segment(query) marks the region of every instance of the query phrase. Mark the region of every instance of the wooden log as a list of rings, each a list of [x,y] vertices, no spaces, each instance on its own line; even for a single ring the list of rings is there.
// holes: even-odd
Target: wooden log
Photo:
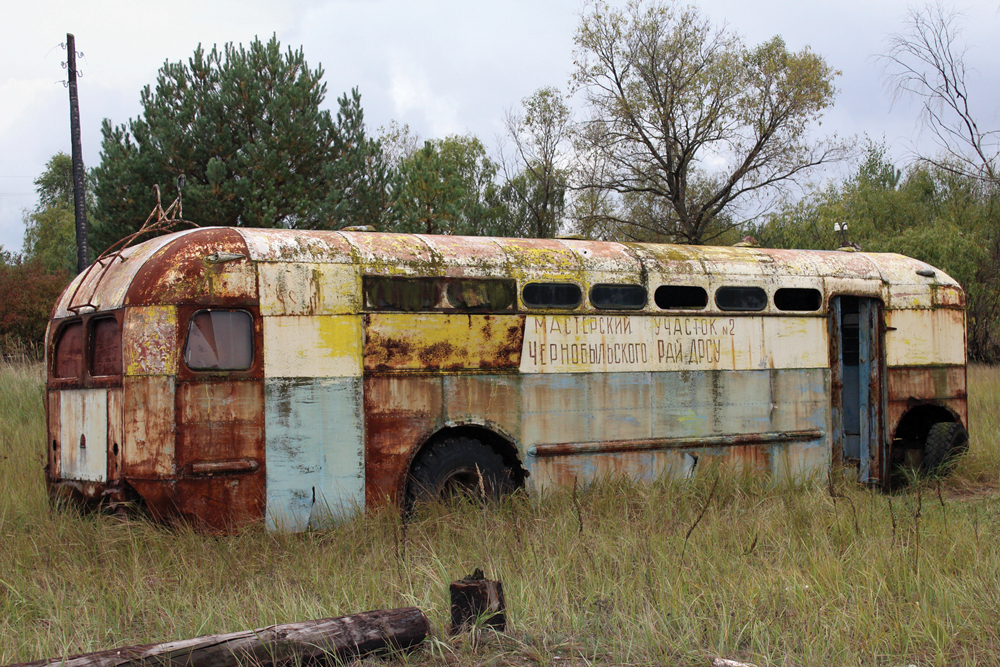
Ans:
[[[347,658],[384,650],[402,650],[415,646],[424,640],[430,631],[428,619],[419,608],[412,607],[389,610],[373,611],[342,617],[307,621],[157,644],[133,646],[62,658],[23,663],[9,667],[234,667],[250,665],[277,665],[296,660],[340,663]]]
[[[481,626],[503,632],[506,626],[505,605],[502,582],[485,579],[482,570],[477,568],[473,574],[461,580],[452,582],[450,586],[452,623],[451,634],[456,634],[470,629],[481,619]]]

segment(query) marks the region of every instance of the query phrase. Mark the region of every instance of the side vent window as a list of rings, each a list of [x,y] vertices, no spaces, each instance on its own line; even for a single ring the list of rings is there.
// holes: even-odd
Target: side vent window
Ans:
[[[84,327],[82,321],[76,321],[63,327],[59,335],[55,348],[53,364],[53,375],[57,378],[78,378],[82,377],[84,365],[83,342]]]
[[[659,309],[704,309],[708,303],[708,294],[704,288],[697,286],[686,286],[664,285],[657,288],[654,294],[654,300]]]
[[[779,288],[774,295],[774,304],[777,309],[783,311],[819,311],[822,305],[822,296],[819,290],[811,288]]]
[[[527,307],[534,308],[553,308],[570,309],[578,307],[582,301],[582,289],[574,283],[528,283],[522,290],[522,300]]]
[[[453,280],[448,282],[446,291],[447,295],[448,306],[462,310],[479,310],[491,312],[510,310],[516,308],[516,284],[514,280],[496,279],[478,279],[474,280]]]
[[[727,311],[763,311],[767,305],[767,295],[764,289],[756,287],[730,286],[719,288],[715,294],[715,301],[718,308]]]
[[[647,304],[647,293],[645,287],[638,285],[614,284],[599,284],[591,287],[590,296],[591,305],[599,309],[641,309]]]
[[[363,281],[366,308],[371,310],[390,311],[404,311],[408,312],[430,310],[436,306],[440,289],[437,279],[417,278],[399,278],[364,276]]]
[[[122,357],[121,334],[117,320],[112,317],[92,320],[91,347],[90,355],[91,363],[91,374],[95,376],[109,376],[122,375]]]
[[[195,370],[248,370],[253,362],[253,328],[251,315],[245,311],[231,310],[207,310],[198,312],[190,319],[184,350],[184,360],[188,367]]]

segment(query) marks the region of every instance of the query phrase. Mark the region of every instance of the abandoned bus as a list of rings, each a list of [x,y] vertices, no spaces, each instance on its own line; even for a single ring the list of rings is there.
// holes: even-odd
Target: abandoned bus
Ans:
[[[824,474],[834,466],[852,467],[863,484],[886,485],[895,464],[936,466],[967,441],[964,292],[948,275],[919,261],[893,254],[320,231],[202,228],[163,235],[103,259],[71,283],[55,307],[47,336],[47,480],[52,496],[112,503],[140,502],[160,519],[186,519],[216,531],[262,520],[272,530],[303,530],[333,515],[385,503],[400,505],[470,485],[494,494],[522,487],[534,491],[619,473],[642,479],[690,475],[699,462],[733,460],[777,476]]]

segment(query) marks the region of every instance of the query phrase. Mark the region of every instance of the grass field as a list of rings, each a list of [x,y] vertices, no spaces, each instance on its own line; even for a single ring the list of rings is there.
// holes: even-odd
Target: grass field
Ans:
[[[843,483],[833,495],[825,482],[778,485],[731,471],[708,471],[696,480],[643,486],[617,480],[542,498],[516,498],[489,512],[470,505],[426,507],[405,529],[394,512],[375,513],[322,532],[275,536],[256,529],[233,537],[212,537],[109,516],[86,516],[48,508],[42,476],[44,431],[42,370],[38,365],[0,367],[0,664],[413,604],[428,613],[437,635],[420,650],[392,661],[412,665],[580,665],[603,664],[708,665],[714,655],[766,665],[1000,665],[1000,504],[1000,369],[970,368],[970,451],[953,475],[889,496]],[[501,637],[447,639],[448,584],[479,567],[504,582],[510,631]]]

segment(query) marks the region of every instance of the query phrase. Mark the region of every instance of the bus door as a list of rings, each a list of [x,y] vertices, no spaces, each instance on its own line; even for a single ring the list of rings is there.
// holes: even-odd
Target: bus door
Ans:
[[[885,404],[882,304],[878,299],[846,296],[832,297],[830,306],[831,391],[833,426],[833,461],[857,468],[861,483],[886,483],[885,467],[888,457],[884,432],[884,416]]]

